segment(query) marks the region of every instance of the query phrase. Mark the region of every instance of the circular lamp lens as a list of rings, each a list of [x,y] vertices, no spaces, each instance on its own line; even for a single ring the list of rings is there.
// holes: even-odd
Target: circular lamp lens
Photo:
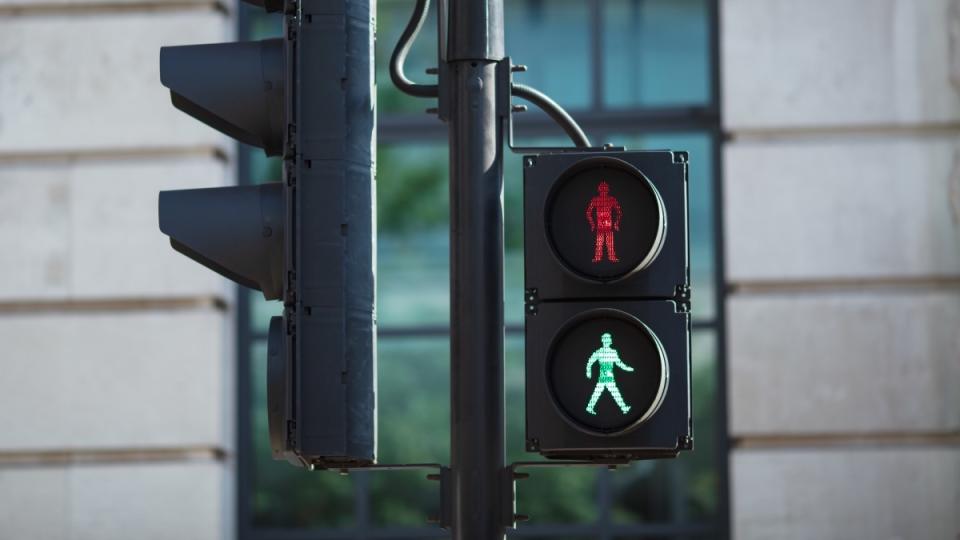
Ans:
[[[593,281],[607,282],[621,279],[650,265],[660,252],[666,235],[666,215],[662,199],[658,191],[640,171],[622,160],[602,156],[581,161],[563,173],[547,198],[545,230],[553,253],[567,270],[579,277]]]
[[[577,428],[592,434],[618,435],[635,428],[650,418],[659,408],[666,393],[669,373],[665,352],[659,340],[645,324],[627,313],[612,309],[595,309],[577,316],[565,325],[552,342],[546,363],[548,387],[555,405],[566,419]]]

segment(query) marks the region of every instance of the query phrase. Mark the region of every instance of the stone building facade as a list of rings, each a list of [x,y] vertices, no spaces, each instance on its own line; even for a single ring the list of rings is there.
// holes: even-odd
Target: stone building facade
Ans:
[[[199,0],[1,0],[0,5],[0,344],[0,537],[14,539],[215,539],[232,537],[235,490],[233,486],[233,289],[213,274],[174,252],[157,229],[157,191],[164,189],[223,185],[234,181],[232,142],[175,110],[159,80],[158,51],[162,45],[230,40],[235,33],[234,6]]]
[[[724,129],[728,136],[724,157],[726,273],[728,284],[728,378],[733,536],[744,539],[883,538],[956,538],[960,533],[960,301],[960,89],[958,82],[960,3],[949,0],[721,0]]]

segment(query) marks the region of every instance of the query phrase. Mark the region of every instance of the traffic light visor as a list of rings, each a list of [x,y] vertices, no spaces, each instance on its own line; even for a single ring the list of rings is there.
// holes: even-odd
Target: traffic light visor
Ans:
[[[282,293],[283,281],[283,223],[284,209],[282,184],[267,184],[258,186],[239,186],[169,191],[160,192],[159,201],[159,229],[170,237],[173,248],[201,264],[242,285],[262,291],[266,300],[279,299]]]
[[[285,69],[283,39],[271,39],[262,41],[163,47],[160,54],[160,73],[162,85],[170,89],[173,106],[214,128],[242,142],[262,148],[269,157],[282,154],[284,127]]]

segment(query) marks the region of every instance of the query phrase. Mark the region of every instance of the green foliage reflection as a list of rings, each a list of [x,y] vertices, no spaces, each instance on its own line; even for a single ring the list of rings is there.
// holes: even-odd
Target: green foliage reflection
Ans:
[[[378,221],[379,234],[387,236],[399,236],[418,230],[428,230],[445,229],[449,214],[448,193],[447,158],[445,146],[439,144],[427,145],[379,145],[377,159],[378,174],[377,189]]]

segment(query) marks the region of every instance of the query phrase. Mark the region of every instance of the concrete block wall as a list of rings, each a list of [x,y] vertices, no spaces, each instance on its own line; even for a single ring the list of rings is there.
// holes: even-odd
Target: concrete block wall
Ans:
[[[234,537],[234,289],[217,276],[173,251],[157,227],[157,194],[159,190],[224,185],[235,181],[232,142],[174,109],[159,79],[159,48],[164,45],[227,41],[234,39],[234,7],[207,0],[0,0],[0,344],[0,397],[0,538],[63,539],[191,538],[222,539]]]
[[[944,539],[960,537],[960,284],[960,68],[960,2],[953,0],[721,0],[721,66],[725,132],[729,136],[724,152],[726,271],[730,294],[727,306],[732,522],[735,539],[880,538]]]

